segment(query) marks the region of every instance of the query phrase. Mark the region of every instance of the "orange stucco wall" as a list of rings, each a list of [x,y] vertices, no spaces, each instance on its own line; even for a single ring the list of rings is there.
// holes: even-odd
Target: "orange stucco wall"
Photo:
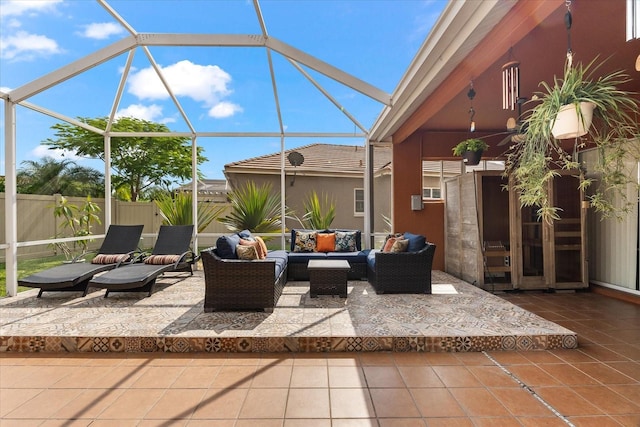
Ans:
[[[423,204],[423,209],[419,211],[411,211],[411,195],[422,195],[422,178],[421,174],[422,164],[422,148],[419,138],[414,139],[410,138],[402,144],[393,144],[393,192],[394,232],[410,232],[425,235],[428,241],[436,244],[436,248],[433,269],[444,270],[444,202],[431,202]]]

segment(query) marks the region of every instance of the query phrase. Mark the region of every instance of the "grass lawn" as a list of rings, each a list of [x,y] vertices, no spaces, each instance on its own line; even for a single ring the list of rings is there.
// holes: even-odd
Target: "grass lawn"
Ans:
[[[36,272],[44,270],[61,264],[65,259],[64,255],[60,255],[45,258],[22,260],[18,261],[18,278],[25,277]],[[5,263],[0,263],[0,297],[6,297],[6,267]],[[18,286],[18,293],[32,288]],[[92,254],[87,257],[92,259]]]

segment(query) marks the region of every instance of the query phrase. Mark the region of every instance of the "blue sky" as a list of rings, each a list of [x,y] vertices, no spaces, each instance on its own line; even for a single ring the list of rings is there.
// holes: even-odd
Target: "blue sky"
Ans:
[[[269,35],[336,67],[388,93],[392,92],[446,4],[446,0],[399,0],[311,1],[261,0],[260,6]],[[265,48],[195,47],[150,47],[149,50],[197,131],[222,132],[277,132],[279,128]],[[95,0],[22,0],[14,1],[0,0],[0,91],[15,89],[128,36],[128,32]],[[138,33],[262,34],[253,4],[246,0],[107,0],[109,5]],[[282,117],[286,132],[359,132],[355,125],[281,55],[272,53]],[[70,117],[100,117],[109,115],[127,58],[124,54],[30,98],[28,102]],[[163,123],[175,132],[189,130],[157,78],[145,53],[137,48],[117,115],[132,116]],[[199,167],[207,178],[223,178],[223,164],[280,151],[280,138],[198,138],[198,144],[204,148],[209,161]],[[25,160],[60,155],[39,144],[53,135],[50,128],[58,120],[19,106],[17,112],[17,165]],[[306,67],[307,72],[368,130],[383,108],[381,104]],[[363,139],[307,138],[286,138],[285,149],[318,142],[337,144],[364,144]],[[0,174],[4,174],[4,123],[0,123],[1,153]],[[79,164],[102,170],[105,165],[95,160],[77,159]]]

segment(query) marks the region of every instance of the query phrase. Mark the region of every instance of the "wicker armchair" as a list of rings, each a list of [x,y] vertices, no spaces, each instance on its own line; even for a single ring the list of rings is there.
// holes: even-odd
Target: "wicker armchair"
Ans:
[[[215,249],[202,251],[201,256],[205,278],[205,294],[204,311],[258,310],[263,309],[267,312],[272,312],[283,290],[287,275],[286,258],[281,269],[276,269],[276,259],[252,260],[225,259],[219,257]]]
[[[436,246],[428,241],[422,250],[415,252],[387,253],[377,251],[369,255],[375,257],[375,263],[368,262],[368,278],[375,290],[377,294],[390,293],[431,293],[431,275],[433,259]]]

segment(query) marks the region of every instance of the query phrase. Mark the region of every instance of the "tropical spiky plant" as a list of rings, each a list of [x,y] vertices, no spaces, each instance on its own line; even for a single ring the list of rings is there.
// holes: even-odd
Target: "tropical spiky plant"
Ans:
[[[335,218],[335,202],[333,198],[330,199],[328,194],[322,194],[322,201],[315,190],[309,193],[303,202],[305,213],[300,222],[305,228],[319,230],[328,229]]]
[[[192,211],[193,201],[192,194],[187,192],[178,192],[174,195],[161,195],[154,201],[159,208],[165,224],[170,225],[188,225],[193,224],[193,209]],[[224,210],[224,206],[216,205],[206,202],[200,202],[197,207],[198,229],[198,233],[203,232],[210,223],[217,218]]]
[[[225,225],[230,231],[236,231],[249,230],[256,233],[270,233],[280,231],[282,224],[282,218],[280,210],[280,195],[271,192],[272,186],[268,183],[259,187],[252,181],[247,181],[245,185],[232,191],[228,194],[228,198],[231,204],[231,212],[225,216],[217,219],[220,223]]]

